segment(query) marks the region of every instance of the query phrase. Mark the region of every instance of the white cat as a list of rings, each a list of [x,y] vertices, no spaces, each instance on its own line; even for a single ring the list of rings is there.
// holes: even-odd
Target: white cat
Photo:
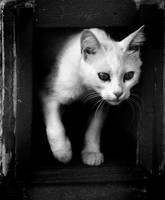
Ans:
[[[48,81],[49,90],[42,95],[46,128],[47,137],[53,154],[58,160],[64,163],[70,161],[72,154],[71,144],[67,136],[66,136],[64,127],[62,123],[59,108],[60,104],[66,104],[80,97],[84,94],[88,94],[92,98],[97,98],[99,96],[102,100],[106,101],[111,105],[117,105],[130,97],[130,90],[138,81],[140,74],[140,68],[142,64],[139,54],[139,48],[144,42],[143,26],[121,41],[113,41],[103,30],[97,29],[87,29],[78,34],[72,36],[61,49],[58,56],[58,61],[54,67],[59,70],[55,73],[55,69],[50,75]],[[100,150],[100,134],[104,117],[104,113],[98,109],[89,126],[85,135],[84,147],[82,151],[82,159],[85,164],[92,165],[99,165],[104,161],[104,157]]]

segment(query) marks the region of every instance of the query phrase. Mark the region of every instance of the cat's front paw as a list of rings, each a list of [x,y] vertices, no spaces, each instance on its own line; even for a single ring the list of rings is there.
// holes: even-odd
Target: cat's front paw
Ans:
[[[104,155],[100,152],[83,152],[82,155],[82,159],[84,164],[90,165],[93,166],[97,166],[104,162]]]
[[[62,149],[58,150],[54,152],[54,156],[61,162],[66,163],[70,161],[72,157],[72,151],[70,150],[69,150]]]
[[[70,142],[67,138],[65,141],[59,143],[62,143],[60,144],[61,145],[57,144],[57,140],[52,146],[52,141],[51,144],[51,149],[53,154],[55,158],[61,162],[66,163],[70,161],[72,157],[72,151]]]

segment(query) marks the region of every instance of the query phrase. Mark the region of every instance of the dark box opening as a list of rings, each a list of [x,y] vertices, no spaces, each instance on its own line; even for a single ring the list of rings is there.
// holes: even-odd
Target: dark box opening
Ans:
[[[79,31],[79,29],[64,29],[66,28],[56,29],[55,28],[43,29],[39,28],[35,30],[34,60],[33,85],[33,117],[32,140],[32,146],[31,151],[32,159],[34,164],[47,164],[51,166],[54,163],[58,163],[53,156],[50,150],[46,135],[45,128],[43,120],[41,104],[39,95],[39,91],[43,86],[44,80],[56,58],[56,54],[60,45],[65,39],[69,35]],[[139,99],[136,99],[137,103],[131,105],[127,102],[123,102],[121,105],[113,107],[114,106],[108,106],[109,112],[101,136],[101,147],[102,151],[105,155],[105,162],[110,162],[113,160],[137,163],[136,162],[137,158],[137,129],[139,117],[139,108],[140,104]],[[85,105],[81,102],[76,101],[72,104],[64,107],[63,121],[66,129],[66,133],[71,140],[73,151],[73,161],[79,162],[81,158],[81,152],[83,145],[85,131],[87,127],[89,115],[89,109],[94,113],[96,109],[91,102]],[[109,32],[112,38],[118,40],[122,39],[132,31],[130,28],[107,28],[106,31]],[[137,85],[134,89],[134,93],[139,95],[140,85]]]

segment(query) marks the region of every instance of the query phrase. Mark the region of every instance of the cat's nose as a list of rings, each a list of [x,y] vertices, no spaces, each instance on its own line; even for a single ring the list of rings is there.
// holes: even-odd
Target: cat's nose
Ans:
[[[117,91],[113,93],[115,94],[113,95],[115,95],[118,100],[120,97],[123,93],[122,91]]]

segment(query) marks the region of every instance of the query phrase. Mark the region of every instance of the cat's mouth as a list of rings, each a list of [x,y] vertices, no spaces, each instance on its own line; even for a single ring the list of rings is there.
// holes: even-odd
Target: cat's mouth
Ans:
[[[116,101],[112,100],[114,101],[108,100],[106,100],[109,104],[114,106],[118,105],[123,101],[119,100],[114,100]]]

